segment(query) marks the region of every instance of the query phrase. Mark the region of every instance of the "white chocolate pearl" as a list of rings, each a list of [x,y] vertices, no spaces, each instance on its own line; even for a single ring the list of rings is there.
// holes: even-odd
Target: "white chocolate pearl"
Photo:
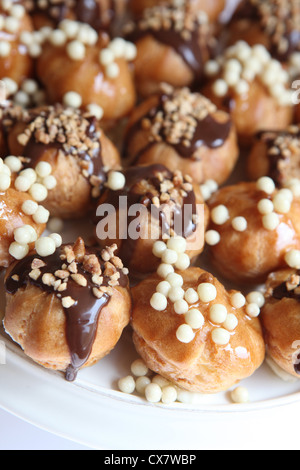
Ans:
[[[12,257],[18,260],[20,260],[26,257],[29,251],[29,249],[28,245],[23,245],[16,242],[12,242],[9,248],[9,252]]]
[[[190,259],[188,255],[184,253],[179,253],[177,263],[176,261],[175,266],[178,270],[183,271],[189,268],[190,266]]]
[[[48,221],[50,216],[50,212],[42,206],[38,206],[38,207],[36,211],[32,216],[35,223],[40,224],[46,224]]]
[[[41,237],[36,241],[35,246],[37,254],[41,256],[46,257],[52,255],[56,250],[56,246],[54,240],[49,237]]]
[[[134,379],[132,376],[128,376],[123,378],[118,381],[118,386],[120,391],[127,394],[130,394],[134,393],[136,384]]]
[[[164,311],[167,307],[168,301],[167,303],[167,298],[163,295],[157,292],[151,297],[150,303],[153,309],[157,311]]]
[[[256,303],[252,303],[247,305],[246,310],[247,314],[252,318],[255,318],[259,316],[260,314],[260,310],[259,306]]]
[[[167,276],[166,281],[171,285],[172,289],[174,287],[182,287],[184,283],[182,276],[176,273],[171,273]]]
[[[171,404],[176,402],[177,398],[177,392],[176,388],[172,386],[167,386],[169,387],[164,387],[162,391],[162,396],[161,400],[163,404]]]
[[[235,330],[236,329],[238,325],[238,321],[237,317],[233,314],[228,314],[226,319],[224,323],[223,322],[223,326],[226,330],[231,331]]]
[[[32,184],[34,184],[37,180],[37,175],[35,171],[36,170],[30,169],[32,168],[28,168],[26,169],[21,171],[20,175],[23,177],[27,178],[30,182]]]
[[[191,305],[196,304],[194,303],[198,302],[199,298],[198,294],[195,289],[191,288],[189,288],[185,293],[184,297],[187,302]]]
[[[142,376],[137,378],[135,386],[136,390],[139,394],[144,395],[145,391],[145,389],[151,382],[150,378],[146,376]]]
[[[80,108],[82,104],[82,99],[81,95],[76,92],[70,91],[65,94],[63,98],[63,103],[67,106],[69,106],[75,108]]]
[[[14,230],[14,238],[17,243],[24,245],[26,245],[36,241],[37,237],[37,235],[35,229],[29,225],[25,225]]]
[[[115,58],[118,58],[123,57],[125,50],[126,45],[126,41],[122,38],[114,38],[110,43],[108,47],[113,53]]]
[[[56,178],[52,175],[49,175],[44,178],[43,179],[43,184],[46,188],[47,190],[51,190],[55,188],[57,186],[57,182]]]
[[[200,311],[196,309],[191,309],[190,311],[186,313],[185,318],[186,323],[192,328],[195,329],[201,329],[203,326],[205,321],[204,317]]]
[[[29,189],[31,185],[31,181],[27,178],[23,176],[18,176],[15,181],[15,187],[18,191],[23,192],[27,192]]]
[[[100,51],[99,58],[100,63],[104,66],[108,66],[110,64],[114,62],[115,57],[113,51],[110,49],[106,48]]]
[[[139,377],[145,376],[148,374],[149,370],[148,368],[142,359],[136,359],[131,365],[131,371],[134,376]]]
[[[162,262],[167,264],[171,264],[172,265],[176,263],[178,259],[178,255],[176,251],[172,250],[171,250],[167,248],[162,254]]]
[[[227,317],[228,311],[227,313],[227,309],[224,305],[218,304],[214,304],[210,309],[210,319],[213,323],[220,324],[224,323]]]
[[[62,244],[62,239],[61,235],[60,235],[56,233],[53,233],[48,236],[53,240],[54,240],[56,247],[57,248],[61,246]]]
[[[209,283],[203,283],[198,286],[198,294],[201,302],[206,303],[208,303],[216,299],[217,295],[217,291],[214,285]]]
[[[47,198],[48,194],[47,188],[43,185],[39,183],[35,183],[30,187],[29,192],[29,193],[35,201],[40,202],[44,201]]]
[[[111,171],[108,176],[108,179],[107,184],[108,188],[114,191],[117,191],[123,189],[126,183],[126,179],[124,175],[120,172],[115,171]]]
[[[278,214],[277,214],[273,212],[273,213],[263,216],[263,218],[262,222],[265,229],[269,231],[273,231],[277,228],[280,223],[280,220]]]
[[[266,215],[272,213],[274,210],[274,206],[272,201],[268,199],[263,199],[259,201],[258,206],[258,211],[261,213],[259,214]]]
[[[294,269],[300,269],[300,250],[292,250],[285,254],[285,260],[289,267],[293,268]]]
[[[262,308],[264,306],[265,302],[265,298],[263,294],[261,292],[257,291],[253,291],[247,295],[247,302],[250,304],[257,304],[259,308]]]
[[[87,106],[89,113],[96,117],[96,119],[100,120],[103,118],[104,112],[103,108],[100,106],[96,104],[92,103]]]
[[[38,209],[38,205],[35,201],[29,200],[28,200],[24,202],[22,206],[22,211],[23,211],[25,215],[31,215],[31,216],[35,214]]]
[[[67,45],[66,50],[68,55],[72,60],[79,61],[83,60],[85,56],[86,51],[85,47],[83,43],[77,40],[74,40]]]
[[[3,41],[0,41],[0,56],[3,57],[8,57],[11,51],[11,44],[9,42],[5,41],[1,40]]]
[[[223,345],[223,346],[227,345],[230,341],[230,333],[226,330],[222,328],[219,328],[212,331],[212,339],[214,343],[221,346]]]
[[[240,293],[236,293],[231,296],[231,305],[235,308],[240,308],[244,307],[246,303],[246,299],[244,295]]]
[[[245,387],[237,387],[236,389],[232,391],[231,396],[232,401],[235,403],[240,404],[244,404],[249,402],[250,401],[249,392]]]
[[[11,182],[11,177],[8,175],[4,173],[0,173],[0,191],[5,191],[10,188]]]
[[[289,199],[283,194],[278,193],[274,198],[273,200],[274,208],[275,211],[282,214],[286,214],[290,211],[291,207],[291,203]]]
[[[187,246],[187,241],[183,237],[180,237],[176,238],[171,238],[167,243],[167,248],[174,251],[178,253],[185,253]]]
[[[274,181],[269,177],[261,177],[257,182],[257,189],[258,189],[266,193],[272,195],[276,188]]]
[[[234,229],[235,230],[239,232],[243,232],[247,230],[247,226],[248,226],[247,220],[243,217],[237,217],[232,220],[232,226]]]
[[[107,77],[113,79],[117,78],[119,76],[120,70],[119,65],[115,63],[110,63],[106,68],[105,72]]]
[[[217,225],[222,225],[226,223],[228,221],[229,217],[229,213],[227,208],[223,205],[219,205],[212,210],[211,214],[211,218],[213,222]]]
[[[126,42],[126,45],[123,57],[128,61],[131,61],[137,58],[137,49],[136,45],[130,42]]]
[[[164,242],[160,241],[156,241],[153,246],[153,250],[152,251],[155,257],[161,258],[163,253],[167,248],[167,246]]]
[[[213,86],[213,91],[215,95],[219,97],[223,97],[227,94],[228,90],[228,86],[225,80],[221,79],[217,79]]]
[[[181,299],[179,300],[177,300],[174,304],[174,310],[176,314],[181,315],[182,315],[188,312],[189,308],[188,304],[185,300]]]
[[[190,343],[194,340],[195,336],[195,334],[192,328],[187,324],[183,324],[177,329],[176,334],[176,336],[179,341],[186,344]]]
[[[205,237],[206,243],[210,246],[215,246],[220,242],[221,238],[220,234],[216,231],[214,230],[210,230],[206,232]]]
[[[169,293],[171,289],[171,285],[166,281],[162,281],[157,285],[156,290],[159,294],[160,293],[166,297],[168,297]]]
[[[174,303],[184,298],[184,290],[180,287],[172,287],[169,292],[168,297],[172,303]]]
[[[145,387],[145,396],[148,402],[153,403],[158,403],[161,401],[162,395],[162,391],[161,387],[158,384],[152,383]]]
[[[167,278],[168,275],[172,273],[174,273],[174,267],[169,264],[162,263],[158,268],[157,273],[161,278]]]
[[[22,164],[19,158],[18,158],[14,156],[9,156],[5,158],[5,164],[10,168],[11,172],[19,172],[22,168]]]
[[[48,176],[52,173],[52,169],[51,165],[47,162],[41,161],[36,165],[35,170],[39,177],[44,178]]]

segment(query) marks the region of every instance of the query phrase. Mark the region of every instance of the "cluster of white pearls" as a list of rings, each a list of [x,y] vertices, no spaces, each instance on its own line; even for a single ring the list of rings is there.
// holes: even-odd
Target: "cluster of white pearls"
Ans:
[[[40,88],[40,86],[36,80],[32,79],[25,79],[19,87],[17,83],[12,79],[7,76],[0,80],[4,83],[5,87],[6,94],[6,98],[10,99],[14,105],[20,106],[24,108],[29,108],[46,104],[46,94],[44,90]]]
[[[20,23],[25,14],[25,8],[21,5],[15,4],[10,0],[1,0],[1,7],[4,11],[6,15],[0,15],[0,30],[9,35],[15,35],[19,32],[20,28]],[[0,42],[0,57],[8,57],[11,52],[11,44],[7,39],[2,39]],[[5,33],[3,36],[5,37]]]
[[[20,171],[14,183],[15,189],[21,192],[28,192],[33,199],[37,202],[42,202],[46,200],[48,196],[48,191],[54,189],[57,184],[56,178],[52,174],[52,169],[51,165],[47,162],[42,162],[38,163],[35,169],[28,168]]]
[[[262,223],[265,229],[269,231],[274,231],[279,226],[280,222],[280,215],[290,213],[291,207],[294,197],[293,193],[290,189],[286,188],[276,191],[276,186],[274,182],[271,178],[266,176],[261,178],[257,182],[257,189],[262,192],[266,193],[267,197],[260,200],[257,207],[259,212],[262,216]]]
[[[119,76],[120,70],[118,65],[116,61],[119,59],[124,59],[129,62],[133,61],[137,55],[137,50],[135,44],[127,41],[122,38],[115,38],[109,43],[107,47],[100,52],[99,57],[100,64],[105,68],[105,73],[108,78],[115,78]]]
[[[267,88],[271,96],[282,106],[293,106],[293,93],[289,88],[289,75],[280,62],[276,60],[272,59],[271,55],[263,45],[255,45],[251,48],[245,41],[238,41],[236,44],[228,48],[223,55],[214,60],[208,62],[205,67],[205,72],[207,76],[212,78],[218,77],[213,85],[213,91],[216,96],[222,97],[226,95],[231,88],[239,95],[243,95],[248,94],[252,82],[257,79]]]
[[[218,189],[218,184],[213,180],[206,180],[200,187],[201,191],[204,201],[208,201],[212,196]]]

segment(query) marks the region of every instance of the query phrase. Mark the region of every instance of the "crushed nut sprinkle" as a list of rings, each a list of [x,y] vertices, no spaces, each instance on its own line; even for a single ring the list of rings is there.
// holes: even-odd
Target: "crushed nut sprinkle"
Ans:
[[[206,118],[216,112],[216,108],[214,104],[210,102],[207,98],[197,93],[193,93],[187,88],[175,90],[170,86],[166,85],[162,85],[162,89],[161,106],[142,120],[141,125],[144,130],[150,131],[149,141],[154,142],[161,142],[164,140],[171,145],[178,145],[183,143],[184,147],[191,147],[194,136],[197,130],[197,125]]]
[[[270,38],[275,53],[279,56],[284,56],[290,52],[290,50],[299,50],[300,24],[300,4],[298,0],[250,0],[250,2],[257,12],[259,16],[261,26],[266,35]]]

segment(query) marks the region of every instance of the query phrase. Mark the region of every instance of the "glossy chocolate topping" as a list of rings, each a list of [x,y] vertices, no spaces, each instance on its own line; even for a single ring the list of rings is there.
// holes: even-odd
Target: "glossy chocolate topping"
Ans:
[[[94,278],[88,267],[89,262],[86,257],[79,261],[75,259],[68,265],[64,249],[67,245],[59,249],[52,255],[46,258],[33,254],[18,262],[11,272],[5,283],[6,290],[10,294],[14,294],[19,290],[31,284],[48,293],[55,296],[62,301],[62,306],[66,317],[66,338],[71,357],[71,362],[66,372],[66,380],[71,381],[75,380],[78,371],[87,361],[91,353],[97,330],[99,318],[104,307],[108,305],[112,294],[110,277],[105,276],[105,264],[98,250],[90,248],[86,250],[85,256],[94,255],[93,261],[98,260],[102,273],[102,282],[101,287],[93,281]],[[126,288],[128,281],[122,270],[116,269],[116,273],[119,273],[118,285]],[[75,303],[66,309],[63,304],[65,298],[69,298]],[[34,266],[38,266],[41,261],[41,267],[38,268],[41,274],[37,277],[32,273]],[[103,288],[102,296],[98,299],[94,293],[94,289],[98,289]],[[59,284],[59,280],[61,280],[60,287],[65,283],[64,289],[60,291],[55,281]],[[78,284],[78,274],[80,280],[85,279],[84,285]],[[66,275],[66,280],[60,278]]]

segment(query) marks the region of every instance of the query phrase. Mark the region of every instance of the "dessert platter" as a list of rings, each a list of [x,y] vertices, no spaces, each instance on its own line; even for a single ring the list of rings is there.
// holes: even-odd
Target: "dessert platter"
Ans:
[[[300,8],[298,0],[244,0],[240,2],[184,0],[0,0],[0,272],[0,379],[1,385],[0,406],[44,429],[95,448],[130,448],[134,437],[136,448],[199,448],[199,422],[205,422],[206,436],[218,423],[228,427],[251,413],[267,413],[300,403],[300,103],[298,94],[300,71]]]

